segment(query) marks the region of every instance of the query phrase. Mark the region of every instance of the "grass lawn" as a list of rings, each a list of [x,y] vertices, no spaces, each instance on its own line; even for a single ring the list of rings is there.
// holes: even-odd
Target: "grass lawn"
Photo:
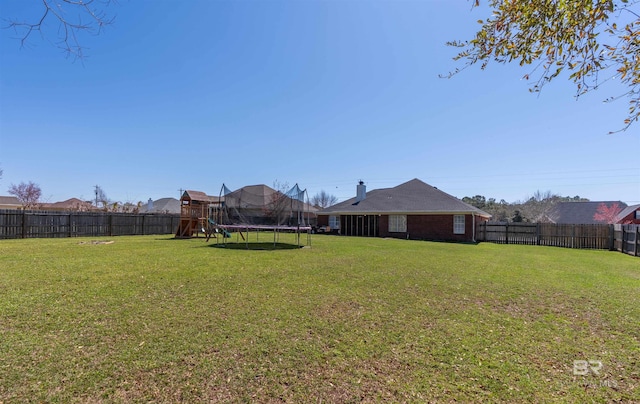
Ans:
[[[168,236],[114,237],[111,244],[93,244],[89,238],[0,240],[0,402],[172,402],[176,401],[343,402],[454,402],[627,402],[640,401],[640,259],[614,252],[577,250],[547,247],[484,244],[472,245],[314,235],[311,248],[252,250],[214,247],[201,239],[175,240]]]

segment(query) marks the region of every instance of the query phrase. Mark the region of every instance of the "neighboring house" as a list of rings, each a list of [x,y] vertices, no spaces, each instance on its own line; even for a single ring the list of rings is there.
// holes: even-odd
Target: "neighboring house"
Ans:
[[[627,206],[617,217],[616,223],[621,224],[640,224],[640,205]]]
[[[22,205],[16,196],[0,196],[0,209],[22,209]]]
[[[608,209],[613,209],[617,205],[620,209],[624,209],[628,206],[624,203],[619,201],[591,201],[589,202],[558,202],[544,215],[537,221],[541,222],[561,224],[601,224],[605,221],[598,220],[596,215],[603,204]]]
[[[162,198],[154,201],[149,199],[146,205],[142,205],[139,209],[139,213],[155,213],[176,214],[180,214],[181,208],[180,202],[177,198]]]
[[[317,208],[305,202],[291,197],[264,184],[247,186],[231,192],[225,192],[223,199],[226,215],[224,222],[260,225],[297,225],[300,220],[304,224],[315,223]]]
[[[456,198],[418,179],[414,179],[395,187],[366,191],[366,186],[361,181],[357,186],[356,197],[329,207],[318,212],[318,225],[327,226],[343,235],[451,241],[475,241],[475,223],[489,220],[491,215]]]
[[[90,203],[76,198],[71,198],[62,202],[48,203],[43,203],[40,208],[41,210],[52,211],[93,211],[97,209]]]

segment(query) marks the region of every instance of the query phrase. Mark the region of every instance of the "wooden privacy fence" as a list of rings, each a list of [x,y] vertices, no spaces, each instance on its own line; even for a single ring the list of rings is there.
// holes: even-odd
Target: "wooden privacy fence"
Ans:
[[[0,239],[31,238],[115,236],[126,235],[175,234],[180,220],[180,216],[171,214],[141,214],[98,212],[61,212],[18,210],[0,210]]]
[[[624,225],[616,224],[614,227],[614,249],[623,252],[636,256],[640,256],[640,225]]]
[[[517,244],[551,246],[584,249],[600,249],[615,250],[636,256],[640,256],[640,225],[579,224],[524,223],[482,222],[477,224],[476,233],[476,240],[504,244]]]

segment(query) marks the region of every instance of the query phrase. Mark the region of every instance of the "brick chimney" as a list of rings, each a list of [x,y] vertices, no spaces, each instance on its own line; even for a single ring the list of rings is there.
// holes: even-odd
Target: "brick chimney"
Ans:
[[[358,183],[357,187],[356,200],[355,202],[357,203],[365,199],[366,199],[366,186],[362,180],[361,179]]]

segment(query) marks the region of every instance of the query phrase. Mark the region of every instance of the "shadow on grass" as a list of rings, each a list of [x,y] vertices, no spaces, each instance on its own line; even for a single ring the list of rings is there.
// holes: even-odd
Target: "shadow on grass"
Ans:
[[[299,249],[305,246],[300,245],[285,243],[261,242],[251,242],[247,243],[241,242],[236,243],[234,242],[226,242],[228,243],[209,244],[210,247],[227,249],[236,250],[282,250]]]
[[[206,237],[205,236],[195,237],[181,237],[170,236],[162,238],[157,238],[154,240],[163,241],[182,241],[199,240],[206,241]]]

